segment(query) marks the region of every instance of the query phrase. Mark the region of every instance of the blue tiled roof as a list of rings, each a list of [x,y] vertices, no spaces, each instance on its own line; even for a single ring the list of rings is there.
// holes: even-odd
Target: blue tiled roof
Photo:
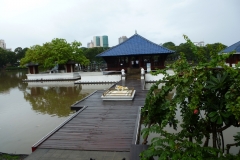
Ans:
[[[240,41],[226,48],[222,51],[220,52],[222,53],[226,53],[234,51],[239,52],[240,52]]]
[[[174,51],[168,49],[154,43],[137,34],[134,34],[134,35],[122,43],[119,44],[97,55],[97,56],[101,57],[110,56],[118,56],[135,55],[139,55],[158,54],[165,54],[174,53]]]

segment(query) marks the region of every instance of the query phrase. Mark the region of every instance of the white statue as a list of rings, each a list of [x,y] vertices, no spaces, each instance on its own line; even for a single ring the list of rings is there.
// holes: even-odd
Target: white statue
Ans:
[[[144,74],[145,73],[144,68],[141,68],[141,74]]]
[[[128,87],[120,86],[121,85],[117,85],[116,84],[115,89],[119,91],[128,90]]]
[[[126,75],[125,74],[125,70],[123,68],[121,71],[122,76]]]

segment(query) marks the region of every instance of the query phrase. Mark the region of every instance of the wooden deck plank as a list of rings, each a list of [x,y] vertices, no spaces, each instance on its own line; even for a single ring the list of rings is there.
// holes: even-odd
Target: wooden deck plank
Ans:
[[[115,151],[130,151],[131,146],[134,135],[134,131],[139,107],[144,105],[147,92],[146,90],[142,90],[141,82],[134,80],[125,80],[125,86],[132,87],[136,90],[135,98],[131,101],[102,101],[101,96],[104,92],[104,90],[99,90],[83,100],[76,103],[71,107],[79,107],[88,106],[88,107],[66,124],[63,126],[39,146],[38,148],[68,149],[77,150],[82,150]],[[122,85],[121,81],[115,85]]]

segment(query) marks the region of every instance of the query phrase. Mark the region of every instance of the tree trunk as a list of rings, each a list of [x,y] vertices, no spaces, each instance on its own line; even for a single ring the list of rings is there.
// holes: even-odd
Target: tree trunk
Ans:
[[[210,137],[208,136],[206,136],[206,138],[205,142],[203,146],[206,147],[208,147],[208,145]]]
[[[149,134],[144,138],[144,139],[142,143],[144,145],[146,145],[148,141],[147,141]],[[148,129],[149,129],[151,125],[149,123],[148,125]]]
[[[216,125],[215,123],[212,123],[212,138],[213,148],[217,148],[216,141],[217,143],[217,138]]]
[[[224,154],[224,140],[223,133],[221,131],[220,133],[222,141],[222,151]]]

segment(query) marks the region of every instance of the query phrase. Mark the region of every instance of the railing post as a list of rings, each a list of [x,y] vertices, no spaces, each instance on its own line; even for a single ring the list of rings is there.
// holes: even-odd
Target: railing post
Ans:
[[[125,80],[126,76],[125,78],[126,74],[125,76],[125,70],[123,68],[121,71],[121,79],[124,80]]]
[[[145,72],[144,68],[141,68],[141,79],[145,79]]]

